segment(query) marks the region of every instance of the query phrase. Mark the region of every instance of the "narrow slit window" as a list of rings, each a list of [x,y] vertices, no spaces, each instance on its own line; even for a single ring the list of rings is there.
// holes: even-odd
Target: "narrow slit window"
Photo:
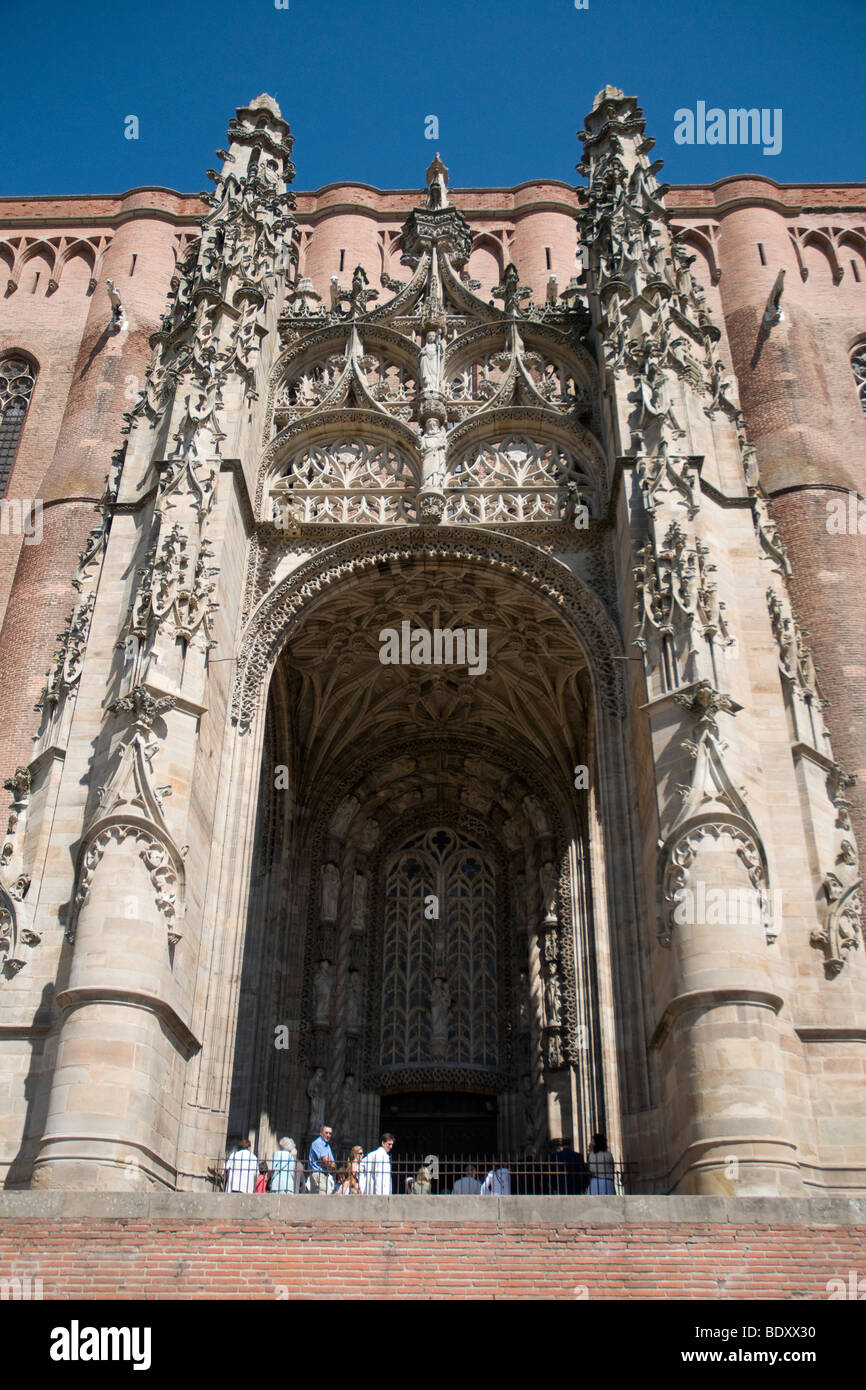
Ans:
[[[767,264],[763,244],[758,242],[757,247],[760,259],[761,265],[764,266]]]
[[[851,366],[862,410],[866,417],[866,344],[861,344],[854,352],[851,358]]]

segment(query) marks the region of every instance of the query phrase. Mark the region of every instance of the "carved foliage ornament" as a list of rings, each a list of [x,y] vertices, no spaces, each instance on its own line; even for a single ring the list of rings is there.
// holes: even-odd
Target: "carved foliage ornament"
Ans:
[[[837,851],[833,869],[826,874],[818,898],[818,910],[822,925],[811,933],[812,944],[824,950],[826,974],[832,979],[843,969],[849,950],[859,948],[862,935],[862,884],[859,872],[858,858],[851,831],[849,804],[844,793],[856,782],[856,774],[849,774],[837,763],[832,766],[827,781],[827,792],[836,810],[836,829]]]
[[[156,906],[165,919],[168,945],[173,948],[181,939],[179,924],[182,913],[182,893],[183,869],[161,838],[144,826],[126,823],[113,823],[102,828],[90,841],[81,859],[70,924],[66,934],[67,940],[74,940],[76,925],[82,909],[89,898],[95,874],[107,848],[112,844],[122,845],[128,840],[135,838],[135,848],[148,871],[153,889]]]

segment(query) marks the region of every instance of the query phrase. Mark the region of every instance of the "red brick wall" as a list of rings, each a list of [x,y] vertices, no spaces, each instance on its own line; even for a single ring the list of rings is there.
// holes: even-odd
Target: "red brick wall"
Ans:
[[[53,652],[76,598],[71,582],[87,533],[100,520],[92,504],[101,494],[113,451],[122,443],[122,418],[143,381],[150,354],[149,338],[159,324],[174,267],[174,249],[180,228],[168,214],[158,217],[143,194],[132,193],[114,201],[118,223],[96,269],[99,284],[90,296],[80,282],[68,294],[63,277],[56,295],[30,294],[26,275],[15,294],[0,303],[0,351],[24,347],[39,363],[39,373],[9,484],[8,496],[38,498],[45,503],[43,540],[39,545],[22,545],[18,537],[0,537],[0,613],[6,603],[0,636],[0,706],[4,713],[0,735],[0,765],[5,771],[29,760],[39,717],[34,711]],[[105,284],[107,276],[116,280],[127,319],[124,331],[111,334],[112,313]],[[142,202],[148,214],[136,220],[133,212]],[[70,234],[60,223],[54,231]]]
[[[827,500],[849,504],[847,491],[816,487],[785,492],[773,499],[772,510],[787,547],[793,570],[792,598],[797,611],[809,631],[809,639],[823,695],[831,701],[825,715],[835,758],[858,777],[858,784],[844,794],[851,804],[851,820],[859,847],[866,850],[866,722],[863,711],[863,691],[866,678],[866,609],[857,597],[862,592],[866,534],[829,534]]]
[[[866,1271],[866,1227],[825,1224],[777,1227],[766,1224],[664,1222],[595,1224],[575,1213],[570,1220],[508,1220],[506,1213],[500,1221],[319,1220],[142,1218],[6,1219],[0,1229],[0,1277],[42,1277],[44,1299],[260,1299],[328,1297],[386,1298],[729,1299],[828,1299],[828,1280]],[[572,1211],[595,1199],[571,1202]],[[405,1213],[412,1199],[399,1199]]]

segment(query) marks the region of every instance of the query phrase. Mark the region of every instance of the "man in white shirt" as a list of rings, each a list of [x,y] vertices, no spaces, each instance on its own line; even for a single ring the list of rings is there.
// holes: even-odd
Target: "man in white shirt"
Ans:
[[[487,1175],[481,1187],[481,1195],[492,1195],[499,1196],[510,1195],[511,1189],[511,1178],[510,1171],[507,1166],[494,1163]]]
[[[381,1137],[379,1147],[366,1155],[361,1161],[359,1169],[359,1184],[362,1195],[392,1195],[391,1160],[390,1155],[395,1142],[394,1136],[386,1132]]]
[[[481,1191],[481,1183],[477,1176],[476,1166],[470,1163],[464,1167],[464,1176],[455,1182],[452,1191],[452,1195],[479,1195]]]
[[[225,1162],[226,1184],[226,1193],[254,1193],[259,1161],[253,1150],[250,1139],[243,1139]]]

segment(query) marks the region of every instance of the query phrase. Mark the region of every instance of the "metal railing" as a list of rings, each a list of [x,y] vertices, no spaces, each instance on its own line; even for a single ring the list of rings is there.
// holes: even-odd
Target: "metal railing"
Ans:
[[[561,1150],[543,1158],[517,1154],[410,1154],[391,1151],[389,1164],[380,1150],[374,1150],[369,1157],[350,1166],[347,1159],[338,1157],[333,1172],[313,1171],[302,1158],[280,1152],[264,1160],[251,1151],[237,1151],[207,1170],[216,1191],[286,1195],[482,1195],[507,1196],[626,1195],[636,1187],[635,1165],[614,1161],[610,1155],[590,1155],[588,1162],[572,1150]]]

